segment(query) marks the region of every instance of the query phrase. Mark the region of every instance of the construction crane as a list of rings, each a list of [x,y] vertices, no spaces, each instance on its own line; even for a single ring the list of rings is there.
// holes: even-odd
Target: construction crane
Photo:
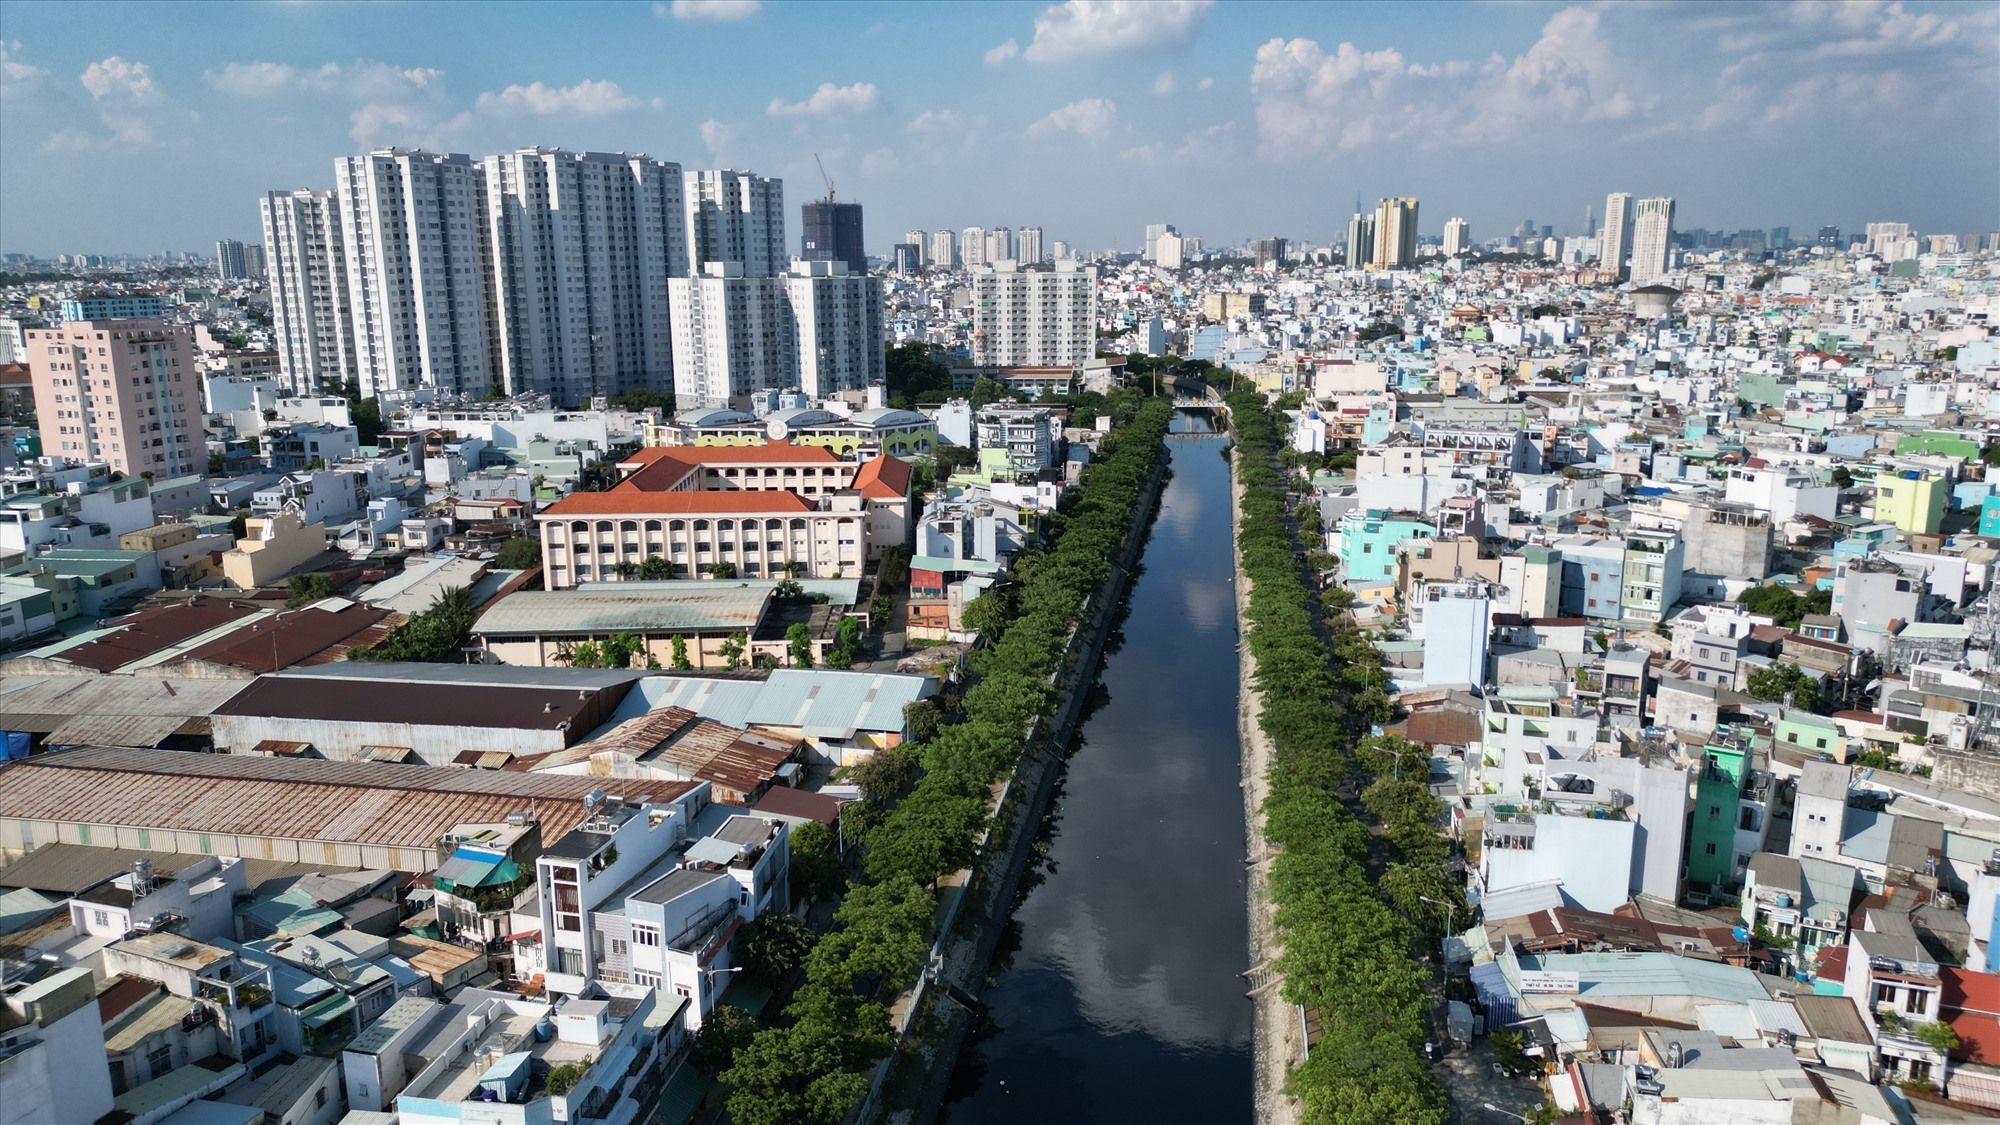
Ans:
[[[828,175],[819,156],[816,152],[813,156],[828,190],[825,202],[832,203],[835,199],[834,183]]]

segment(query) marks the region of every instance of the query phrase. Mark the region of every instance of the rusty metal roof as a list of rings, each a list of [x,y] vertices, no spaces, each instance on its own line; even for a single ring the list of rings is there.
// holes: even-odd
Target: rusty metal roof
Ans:
[[[427,848],[455,824],[502,821],[508,812],[534,810],[552,839],[584,821],[583,797],[602,782],[591,778],[397,764],[93,747],[28,758],[0,767],[0,817],[391,846]],[[658,798],[671,801],[693,785],[662,782]]]
[[[181,643],[210,630],[262,612],[253,603],[198,598],[185,603],[142,610],[114,623],[110,632],[53,654],[51,658],[106,673]]]

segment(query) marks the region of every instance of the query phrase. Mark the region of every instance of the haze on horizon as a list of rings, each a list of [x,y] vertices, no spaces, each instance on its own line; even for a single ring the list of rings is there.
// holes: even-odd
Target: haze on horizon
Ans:
[[[459,5],[207,4],[54,4],[18,0],[0,11],[0,250],[36,254],[205,250],[218,238],[257,238],[256,196],[270,189],[330,186],[334,157],[388,145],[483,154],[532,145],[645,152],[692,168],[730,166],[784,178],[793,236],[798,204],[823,193],[815,152],[845,198],[866,204],[869,249],[880,254],[908,228],[1033,224],[1085,251],[1137,247],[1147,222],[1169,222],[1215,247],[1270,233],[1323,244],[1340,236],[1357,196],[1416,195],[1426,235],[1457,214],[1484,240],[1530,218],[1574,234],[1609,190],[1676,197],[1678,227],[1790,226],[1801,239],[1819,225],[1899,221],[1939,234],[2000,230],[2000,3],[1284,5],[1074,0],[1058,5],[821,5],[695,0],[604,6]]]

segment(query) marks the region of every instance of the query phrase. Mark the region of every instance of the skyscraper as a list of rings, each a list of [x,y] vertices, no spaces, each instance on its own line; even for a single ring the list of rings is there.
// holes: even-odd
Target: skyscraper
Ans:
[[[768,277],[784,272],[788,259],[784,230],[783,181],[732,170],[687,171],[684,176],[687,219],[685,226],[689,257],[688,276],[697,274],[709,263],[741,262],[745,276]]]
[[[469,156],[383,148],[361,156],[338,158],[335,167],[357,375],[363,397],[423,388],[478,397],[495,383],[490,294],[487,273],[483,171]]]
[[[1651,285],[1666,275],[1670,262],[1674,199],[1667,197],[1640,199],[1636,208],[1632,246],[1631,280],[1636,286]]]
[[[611,396],[633,388],[667,392],[673,387],[668,278],[686,274],[684,179],[680,165],[628,154],[578,153],[548,148],[527,148],[481,161],[487,198],[498,373],[507,393],[548,393],[559,407],[586,405],[593,396]]]
[[[1816,243],[1818,247],[1831,251],[1837,251],[1842,248],[1840,227],[1832,225],[1824,225],[1818,229]]]
[[[342,223],[338,199],[333,191],[270,191],[259,202],[269,274],[270,300],[280,368],[288,390],[295,395],[314,395],[357,376]]]
[[[930,235],[928,259],[931,265],[945,269],[956,269],[960,262],[958,233],[950,230],[939,230]]]
[[[973,362],[980,365],[1001,366],[1038,365],[1080,365],[1095,355],[1096,305],[1096,270],[1070,260],[1049,267],[987,266],[972,274],[974,321]]]
[[[903,242],[916,245],[919,249],[919,264],[920,268],[927,260],[926,251],[929,241],[929,236],[926,231],[919,229],[906,230]]]
[[[1251,254],[1257,269],[1281,269],[1287,255],[1287,244],[1285,239],[1277,237],[1254,239],[1250,245]]]
[[[1151,224],[1146,227],[1145,244],[1143,254],[1143,260],[1147,262],[1158,262],[1158,245],[1161,238],[1170,233],[1177,233],[1176,228],[1171,224]]]
[[[130,477],[149,475],[160,480],[201,471],[206,462],[201,393],[193,339],[188,329],[151,318],[71,321],[54,328],[26,330],[25,339],[44,447],[47,454],[77,461],[103,460],[114,471]]]
[[[1350,220],[1348,227],[1344,263],[1348,268],[1363,268],[1374,262],[1374,215],[1357,211]]]
[[[848,273],[858,276],[867,273],[867,259],[864,243],[862,205],[851,202],[835,202],[830,193],[826,199],[808,202],[802,206],[802,237],[800,258],[807,261],[837,261],[845,264]]]
[[[890,263],[893,270],[900,275],[914,275],[923,269],[923,253],[921,244],[913,242],[900,242],[891,247]]]
[[[1608,195],[1603,232],[1601,239],[1601,268],[1612,271],[1621,279],[1627,276],[1626,258],[1631,248],[1633,233],[1632,197],[1630,193],[1615,192]]]
[[[994,262],[1016,259],[1012,232],[1007,226],[988,229],[985,236],[984,262]]]
[[[1455,217],[1448,220],[1444,227],[1443,236],[1443,253],[1448,257],[1456,256],[1464,252],[1469,244],[1469,223],[1463,217]]]
[[[1018,228],[1016,235],[1016,257],[1025,264],[1038,264],[1044,261],[1043,240],[1043,232],[1040,226]]]
[[[1414,263],[1416,255],[1416,239],[1418,216],[1418,200],[1409,197],[1385,198],[1380,199],[1375,213],[1373,264],[1381,268],[1404,268]]]
[[[884,348],[884,279],[847,273],[840,262],[796,262],[784,280],[793,327],[798,387],[811,398],[822,399],[886,383],[886,358]]]
[[[677,408],[719,407],[759,390],[783,390],[797,385],[797,355],[786,277],[747,276],[738,262],[711,262],[696,276],[671,278],[668,283],[673,329],[672,345],[675,399]]]
[[[225,281],[246,279],[251,276],[246,259],[244,242],[231,239],[218,240],[216,252],[219,277]]]
[[[963,229],[960,239],[960,262],[962,266],[969,269],[974,268],[988,261],[986,254],[987,239],[984,227],[971,226]]]

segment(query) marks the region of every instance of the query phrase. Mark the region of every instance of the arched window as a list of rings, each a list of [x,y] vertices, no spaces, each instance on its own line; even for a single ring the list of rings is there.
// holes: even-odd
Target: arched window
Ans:
[[[734,521],[729,519],[723,519],[716,522],[716,529],[721,532],[732,532],[735,528]]]
[[[621,533],[631,534],[637,533],[639,529],[638,521],[633,520],[625,520],[620,523],[620,528]]]
[[[573,538],[587,537],[590,532],[590,526],[587,522],[581,521],[577,521],[570,524],[570,533]]]
[[[686,530],[686,520],[675,519],[669,522],[669,530],[673,532],[682,532]]]
[[[658,535],[661,531],[661,522],[658,520],[647,520],[644,525],[644,529],[648,535]]]
[[[705,532],[709,530],[710,521],[703,519],[698,519],[693,522],[693,530],[696,532]]]

